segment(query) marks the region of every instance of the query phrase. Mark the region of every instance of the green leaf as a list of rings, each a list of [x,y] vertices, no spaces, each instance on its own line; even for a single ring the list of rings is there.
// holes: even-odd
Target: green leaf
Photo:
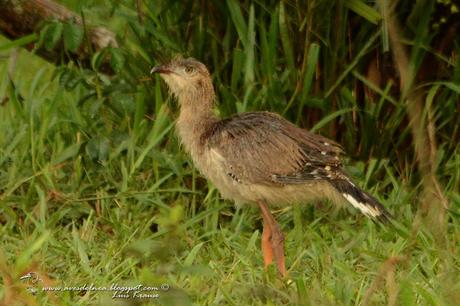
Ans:
[[[398,300],[400,305],[405,306],[410,306],[417,305],[412,285],[409,281],[405,280],[401,282],[399,295]]]
[[[29,243],[27,247],[20,254],[17,260],[16,261],[16,266],[18,270],[22,270],[27,266],[30,264],[32,256],[38,252],[39,252],[43,245],[50,239],[51,235],[49,231],[44,231],[39,237]]]
[[[308,94],[310,91],[313,83],[313,79],[316,69],[318,61],[319,55],[320,47],[317,43],[312,43],[309,47],[309,49],[307,59],[305,75],[304,79],[303,92],[304,94]]]
[[[287,23],[288,17],[285,11],[284,3],[280,1],[279,10],[279,29],[281,36],[281,40],[285,55],[286,60],[289,68],[292,73],[295,73],[296,69],[295,64],[294,54],[292,45],[290,31]]]
[[[236,48],[233,50],[232,63],[232,69],[230,86],[232,90],[232,91],[236,91],[238,83],[241,74],[243,69],[244,53],[240,48]]]
[[[327,98],[333,93],[336,88],[355,67],[370,49],[372,48],[375,41],[380,35],[380,31],[378,31],[372,35],[361,49],[354,59],[345,69],[335,82],[328,90],[323,97]]]
[[[245,76],[244,80],[247,85],[254,82],[254,74],[255,42],[255,16],[254,7],[252,4],[250,7],[249,23],[247,35],[247,43],[245,48],[246,54],[245,72]]]
[[[44,35],[44,45],[47,50],[51,50],[54,49],[59,40],[61,39],[63,31],[63,24],[60,22],[55,22],[46,27]]]
[[[80,81],[81,81],[76,71],[72,69],[65,69],[60,73],[59,78],[59,82],[62,87],[69,91],[75,88]]]
[[[110,142],[108,138],[106,137],[95,137],[91,139],[90,139],[87,144],[85,149],[87,154],[92,160],[96,160],[103,161],[107,159],[109,150],[109,146]]]
[[[97,71],[101,65],[104,61],[105,57],[107,54],[107,49],[103,49],[94,53],[91,59],[91,66],[93,70]]]
[[[360,0],[347,0],[349,1],[345,1],[345,6],[354,12],[358,15],[364,18],[370,22],[377,25],[381,18],[380,14],[374,9],[362,1]]]
[[[33,42],[37,40],[38,38],[37,34],[34,33],[20,38],[12,41],[9,41],[1,45],[0,46],[0,51],[7,50],[12,48],[19,47],[26,45]]]
[[[301,302],[302,305],[310,305],[308,292],[307,287],[304,280],[305,279],[299,278],[295,281],[296,283],[296,285],[298,294],[298,298],[299,302]]]
[[[234,24],[239,37],[243,44],[246,49],[247,45],[248,40],[247,38],[248,28],[241,11],[240,6],[237,1],[233,0],[227,0],[227,4],[229,9],[231,18]]]
[[[184,215],[184,210],[183,206],[179,205],[172,207],[170,211],[170,220],[171,224],[177,224],[183,219]]]
[[[202,246],[203,246],[204,242],[202,242],[194,246],[184,261],[184,266],[191,266],[195,260],[196,257],[198,253]]]
[[[82,41],[84,36],[84,32],[82,27],[81,26],[74,23],[65,23],[63,28],[63,32],[64,44],[66,49],[72,51],[76,51],[80,45]]]
[[[452,82],[434,82],[434,84],[438,84],[443,85],[449,89],[457,93],[458,94],[460,94],[460,86]]]
[[[72,158],[78,154],[81,145],[80,143],[76,143],[76,144],[71,145],[65,149],[61,152],[60,152],[58,156],[54,159],[53,164],[57,164],[61,163],[66,160]]]
[[[74,244],[74,252],[76,248],[76,253],[77,253],[80,259],[81,264],[82,264],[88,272],[90,269],[90,262],[87,251],[85,250],[87,249],[86,245],[81,238],[79,233],[77,229],[73,226],[72,229],[72,236]]]
[[[334,120],[335,118],[340,116],[348,112],[350,112],[354,109],[350,108],[346,108],[344,109],[338,110],[326,116],[316,124],[309,130],[312,132],[314,132],[320,129],[328,123]]]
[[[125,61],[125,58],[121,50],[117,48],[110,48],[109,50],[111,58],[111,65],[114,71],[118,73],[119,72],[123,69]]]

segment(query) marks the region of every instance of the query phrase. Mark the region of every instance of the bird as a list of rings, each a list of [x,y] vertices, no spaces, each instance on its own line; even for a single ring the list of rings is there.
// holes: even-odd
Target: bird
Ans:
[[[190,155],[195,166],[219,191],[223,198],[232,200],[237,204],[246,204],[260,207],[263,223],[261,246],[265,268],[274,263],[281,277],[287,277],[284,249],[284,235],[270,211],[270,207],[281,207],[325,199],[329,199],[336,203],[347,202],[370,218],[381,221],[388,221],[392,216],[378,200],[355,184],[344,170],[341,159],[344,152],[339,144],[321,135],[312,133],[295,125],[276,113],[265,111],[247,112],[236,114],[226,118],[220,118],[216,113],[216,96],[210,72],[204,64],[193,58],[177,57],[168,62],[154,67],[150,70],[151,75],[159,74],[169,88],[170,93],[177,99],[180,109],[176,124],[177,133],[184,148]]]

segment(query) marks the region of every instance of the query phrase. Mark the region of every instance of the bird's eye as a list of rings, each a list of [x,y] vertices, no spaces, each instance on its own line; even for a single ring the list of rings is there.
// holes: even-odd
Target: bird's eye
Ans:
[[[194,72],[195,70],[194,68],[190,66],[186,66],[185,68],[185,72],[188,74],[190,74]]]

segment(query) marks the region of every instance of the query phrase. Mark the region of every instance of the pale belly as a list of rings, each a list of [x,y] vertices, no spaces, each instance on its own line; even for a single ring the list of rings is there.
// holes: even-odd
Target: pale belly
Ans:
[[[327,198],[336,203],[341,203],[344,199],[330,184],[324,181],[310,181],[303,184],[282,185],[270,184],[259,184],[241,181],[236,180],[229,175],[222,158],[216,153],[211,150],[194,160],[194,163],[203,175],[212,182],[224,198],[232,200],[239,204],[255,204],[262,201],[271,205],[282,206],[290,204],[303,203],[315,201],[319,199]]]

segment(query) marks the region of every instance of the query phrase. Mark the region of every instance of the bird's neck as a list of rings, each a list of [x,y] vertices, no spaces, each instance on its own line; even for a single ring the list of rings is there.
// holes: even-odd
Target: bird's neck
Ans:
[[[178,97],[180,106],[180,112],[177,124],[177,128],[179,136],[186,150],[191,153],[192,157],[196,154],[202,154],[203,146],[202,139],[202,135],[210,129],[219,119],[214,112],[215,103],[214,100],[214,93],[205,96],[181,95]]]

